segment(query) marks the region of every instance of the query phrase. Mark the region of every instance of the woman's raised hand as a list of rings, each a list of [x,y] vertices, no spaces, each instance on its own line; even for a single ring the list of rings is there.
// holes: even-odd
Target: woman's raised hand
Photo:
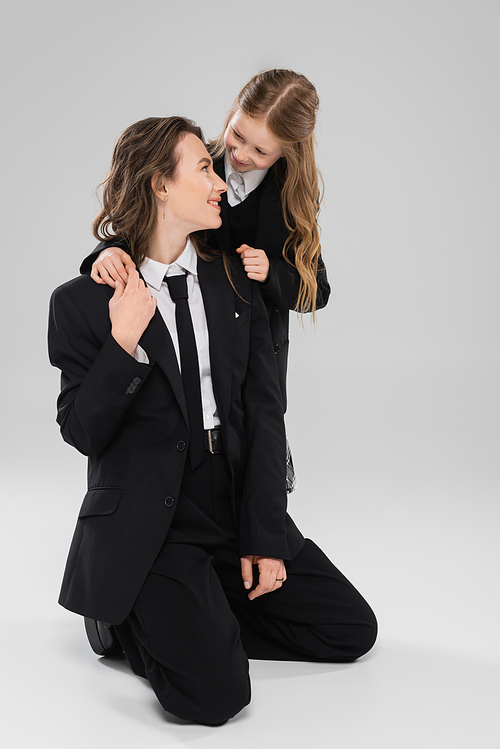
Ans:
[[[126,285],[128,281],[128,272],[136,267],[130,256],[123,250],[117,247],[112,247],[103,250],[93,264],[90,276],[96,283],[103,284],[107,284],[114,287],[116,281],[121,281]]]
[[[244,244],[235,250],[240,255],[245,271],[250,279],[258,281],[262,283],[267,279],[269,271],[269,261],[267,255],[263,250],[253,248],[245,244]]]
[[[264,594],[280,589],[287,578],[287,574],[284,561],[280,559],[261,557],[263,556],[245,556],[240,558],[241,566],[241,575],[243,580],[244,586],[248,590],[252,588],[253,580],[253,567],[255,564],[258,568],[259,578],[257,586],[249,592],[248,597],[251,600]]]
[[[109,311],[112,328],[111,332],[113,337],[121,347],[133,356],[139,341],[155,312],[156,306],[156,298],[152,296],[150,291],[135,269],[131,268],[128,273],[128,281],[126,287],[120,279],[115,282],[115,292],[109,303]]]

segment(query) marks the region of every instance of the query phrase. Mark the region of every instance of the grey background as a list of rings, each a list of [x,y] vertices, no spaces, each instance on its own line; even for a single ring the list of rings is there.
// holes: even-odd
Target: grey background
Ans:
[[[4,277],[2,284],[2,522],[1,531],[3,683],[12,701],[3,729],[9,746],[179,746],[195,741],[198,746],[275,746],[277,736],[293,747],[328,736],[339,746],[498,746],[498,725],[493,715],[500,668],[498,640],[499,352],[498,236],[499,160],[499,3],[482,0],[393,0],[226,2],[54,2],[4,3],[1,37],[2,73],[2,220]],[[288,67],[303,73],[315,83],[321,98],[317,155],[327,191],[321,214],[322,240],[333,294],[328,308],[318,314],[317,326],[292,324],[287,425],[298,475],[298,487],[290,502],[291,514],[368,598],[380,619],[380,641],[373,653],[352,667],[253,663],[254,703],[244,715],[218,732],[166,722],[149,690],[119,662],[107,667],[88,651],[78,618],[56,605],[60,579],[78,507],[85,490],[85,459],[61,441],[54,420],[59,375],[47,363],[45,336],[48,299],[52,288],[77,274],[80,260],[95,246],[89,225],[97,208],[94,188],[104,177],[116,136],[130,123],[147,116],[180,113],[199,121],[208,137],[217,133],[234,95],[255,72],[266,67]]]

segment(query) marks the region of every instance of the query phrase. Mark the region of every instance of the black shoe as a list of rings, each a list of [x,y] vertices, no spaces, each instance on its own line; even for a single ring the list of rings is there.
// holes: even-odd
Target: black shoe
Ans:
[[[85,617],[84,622],[86,633],[92,650],[98,655],[103,656],[116,655],[124,651],[117,638],[112,625],[110,624]]]

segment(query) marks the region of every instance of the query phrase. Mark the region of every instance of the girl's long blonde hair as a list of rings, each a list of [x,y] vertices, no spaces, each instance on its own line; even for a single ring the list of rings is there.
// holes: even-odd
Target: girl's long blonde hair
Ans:
[[[229,112],[221,135],[209,144],[212,155],[216,157],[224,153],[224,134],[234,114],[239,110],[253,119],[263,120],[271,133],[279,140],[283,155],[273,166],[276,181],[280,189],[285,224],[290,233],[283,249],[283,255],[286,261],[297,269],[300,277],[300,285],[296,308],[299,313],[310,312],[315,313],[316,305],[318,264],[321,249],[317,217],[322,197],[322,182],[316,165],[314,132],[319,101],[315,86],[304,76],[287,69],[271,69],[257,74],[241,90]]]

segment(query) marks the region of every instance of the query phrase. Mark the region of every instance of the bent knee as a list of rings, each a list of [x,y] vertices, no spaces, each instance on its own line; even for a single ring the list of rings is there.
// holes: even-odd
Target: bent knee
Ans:
[[[377,639],[378,627],[377,621],[372,611],[372,618],[368,621],[362,624],[358,625],[355,640],[354,639],[352,650],[353,656],[352,660],[355,660],[361,657],[370,651],[373,647]]]
[[[367,604],[363,619],[352,626],[352,636],[347,645],[350,655],[349,660],[353,661],[363,656],[370,651],[376,642],[378,630],[378,626],[376,618],[370,607]]]
[[[369,652],[375,643],[377,636],[378,627],[376,618],[370,608],[370,615],[359,621],[349,624],[328,624],[316,625],[317,647],[317,655],[320,660],[331,662],[352,662]]]
[[[206,687],[191,699],[192,708],[190,719],[197,723],[208,725],[217,725],[225,722],[237,714],[250,703],[251,696],[250,679],[247,671],[246,673],[241,672],[230,677],[226,676],[222,678],[217,676],[208,688]]]

